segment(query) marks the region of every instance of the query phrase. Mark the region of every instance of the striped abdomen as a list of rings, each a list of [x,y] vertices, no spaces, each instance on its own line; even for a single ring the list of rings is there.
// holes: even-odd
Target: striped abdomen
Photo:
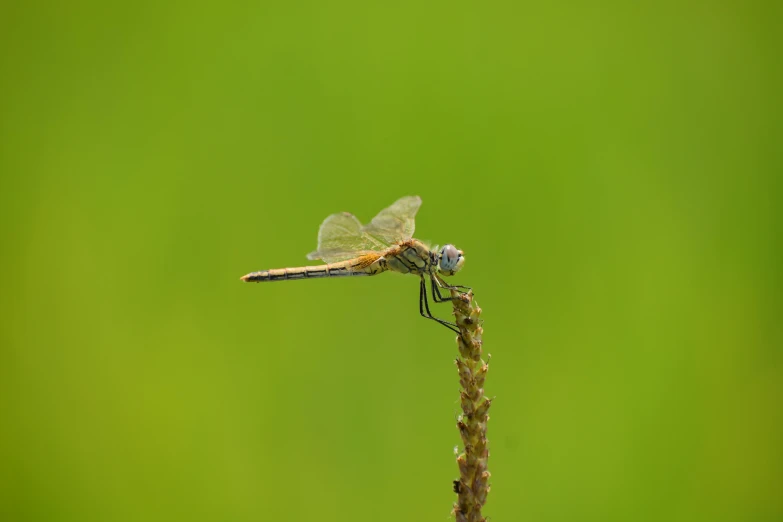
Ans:
[[[255,272],[245,275],[240,279],[246,282],[259,282],[317,278],[332,277],[355,276],[362,276],[373,275],[384,270],[385,266],[382,267],[380,263],[376,262],[368,265],[356,259],[352,260],[324,265],[276,269]]]

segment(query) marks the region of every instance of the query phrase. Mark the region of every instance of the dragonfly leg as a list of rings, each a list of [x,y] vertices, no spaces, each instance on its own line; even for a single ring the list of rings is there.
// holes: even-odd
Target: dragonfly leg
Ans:
[[[433,274],[437,281],[439,286],[442,288],[450,290],[457,290],[466,293],[472,290],[472,288],[467,286],[459,285],[450,285],[441,277],[437,274]]]
[[[445,326],[449,329],[459,334],[460,332],[454,323],[450,323],[433,316],[430,312],[427,299],[426,284],[425,280],[422,276],[420,280],[420,314],[424,317],[435,321]]]
[[[453,301],[459,299],[459,297],[443,297],[439,289],[440,285],[437,282],[435,278],[431,276],[431,290],[433,299],[436,303],[440,303]]]
[[[440,291],[440,287],[449,290],[457,290],[463,293],[472,290],[468,287],[459,285],[457,286],[451,286],[447,284],[440,278],[434,274],[430,274],[431,283],[433,299],[437,303],[457,300],[460,297],[443,297]]]

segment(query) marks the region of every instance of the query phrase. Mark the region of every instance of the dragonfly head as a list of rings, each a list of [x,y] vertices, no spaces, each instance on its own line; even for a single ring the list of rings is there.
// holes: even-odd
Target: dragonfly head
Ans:
[[[441,249],[439,256],[439,270],[442,274],[450,276],[456,274],[463,266],[465,259],[462,251],[457,249],[454,245],[448,244]]]

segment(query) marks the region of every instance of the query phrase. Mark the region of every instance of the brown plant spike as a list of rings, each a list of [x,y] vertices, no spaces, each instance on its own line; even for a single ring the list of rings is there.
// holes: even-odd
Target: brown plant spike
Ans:
[[[488,481],[490,476],[487,466],[489,453],[486,435],[489,408],[492,400],[484,395],[484,383],[489,364],[482,359],[482,322],[479,317],[481,310],[474,301],[472,291],[464,294],[452,289],[453,305],[455,318],[460,334],[457,339],[460,356],[456,360],[461,388],[460,399],[463,412],[457,424],[465,450],[456,458],[460,472],[460,480],[454,482],[454,491],[459,495],[452,512],[458,522],[486,522],[481,512],[490,488]]]

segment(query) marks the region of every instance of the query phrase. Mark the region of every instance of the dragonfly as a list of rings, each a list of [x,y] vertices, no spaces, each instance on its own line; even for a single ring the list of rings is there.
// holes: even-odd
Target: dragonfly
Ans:
[[[433,300],[437,303],[454,301],[460,297],[443,296],[442,290],[470,291],[470,287],[449,285],[442,277],[455,275],[463,267],[465,260],[463,252],[451,244],[430,249],[424,242],[412,237],[415,230],[415,216],[422,202],[419,196],[408,196],[400,199],[377,214],[367,225],[363,225],[353,214],[346,212],[332,214],[323,221],[319,229],[317,249],[306,256],[310,260],[322,260],[326,264],[265,270],[245,274],[240,280],[247,282],[262,282],[335,277],[371,276],[388,271],[418,276],[420,280],[419,299],[419,311],[423,317],[433,320],[459,334],[457,325],[434,316],[430,311],[426,287],[429,280]]]

